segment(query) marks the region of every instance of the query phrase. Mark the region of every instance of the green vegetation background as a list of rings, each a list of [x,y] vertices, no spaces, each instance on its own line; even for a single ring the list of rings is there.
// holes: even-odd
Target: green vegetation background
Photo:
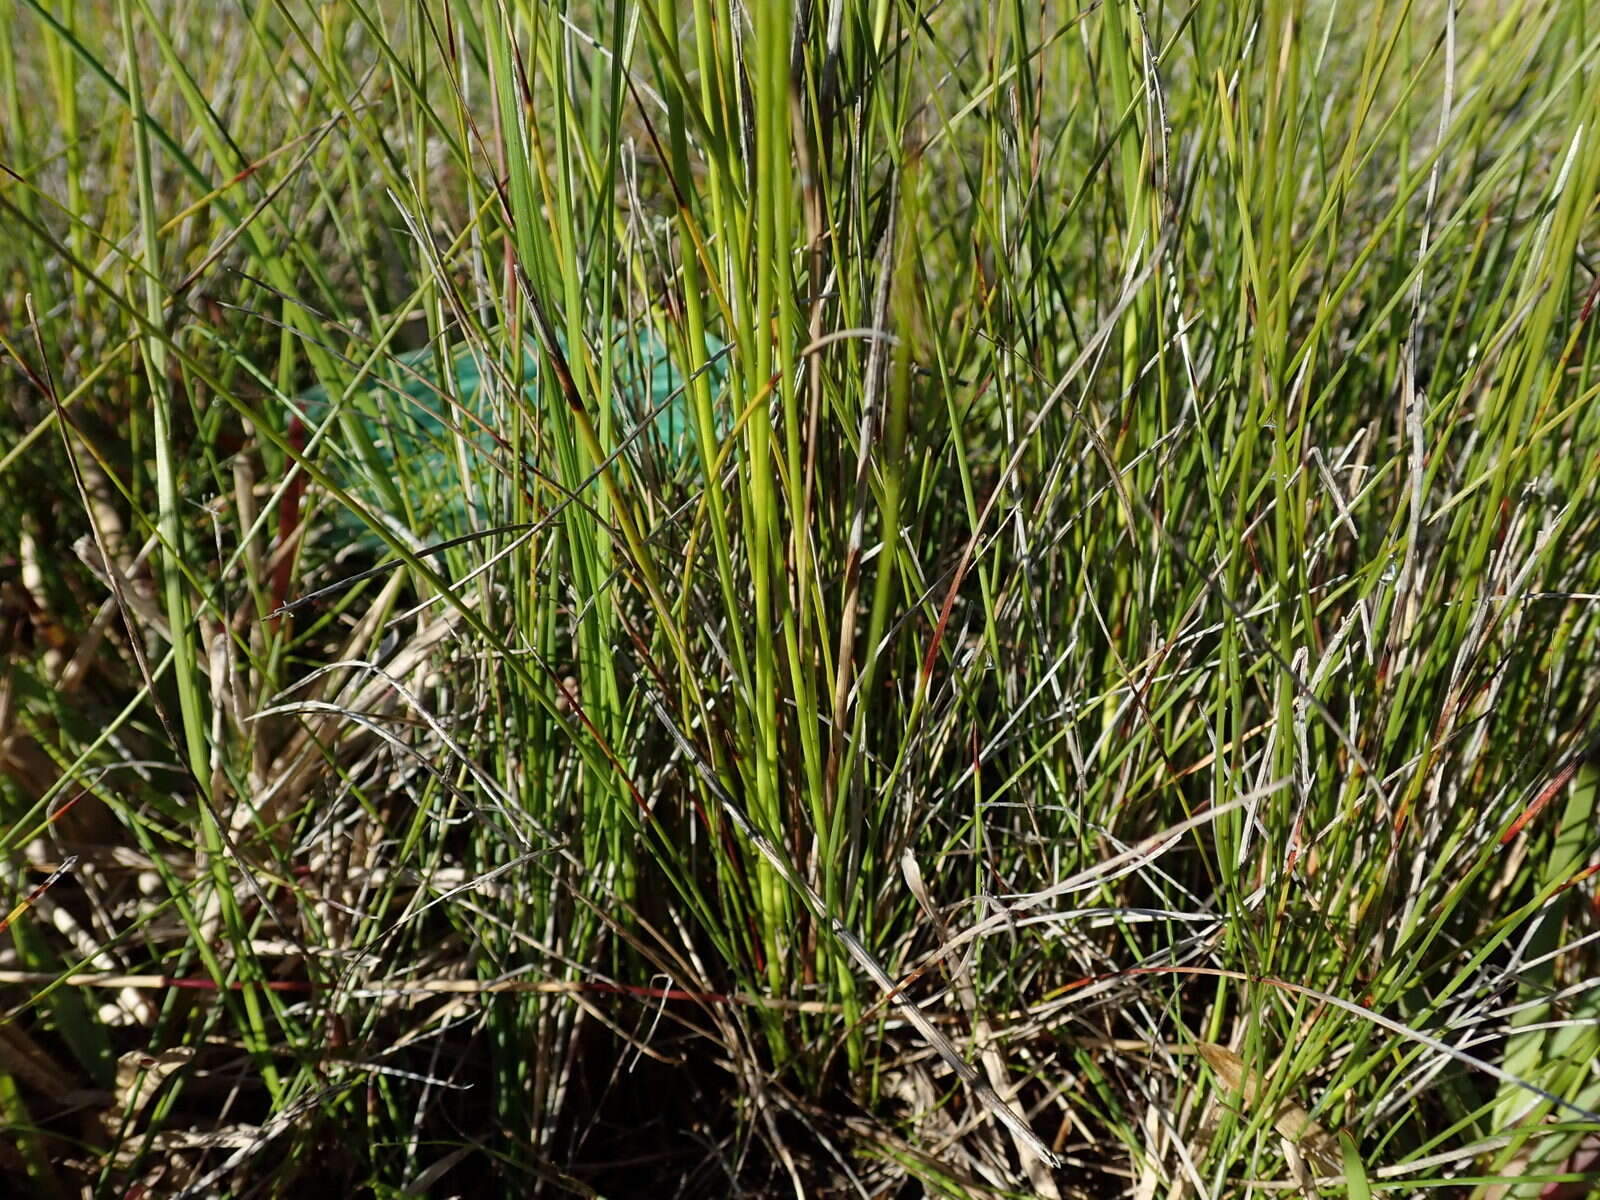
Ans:
[[[17,1],[0,10],[0,848],[14,910],[0,938],[0,1174],[17,1194],[362,1194],[1241,1195],[1318,1185],[1324,1194],[1584,1195],[1599,1121],[1594,714],[1600,694],[1600,342],[1595,329],[1600,25],[1584,0],[1338,4],[711,3]]]

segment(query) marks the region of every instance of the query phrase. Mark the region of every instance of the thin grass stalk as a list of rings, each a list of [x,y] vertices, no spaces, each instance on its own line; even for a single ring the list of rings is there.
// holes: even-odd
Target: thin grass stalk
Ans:
[[[151,433],[154,451],[158,505],[157,528],[161,544],[163,594],[189,774],[196,789],[207,861],[224,928],[236,955],[235,968],[247,979],[255,976],[243,921],[237,905],[222,832],[206,781],[214,779],[206,706],[202,694],[190,601],[184,578],[190,557],[180,504],[174,448],[173,388],[169,378],[165,340],[155,332],[165,326],[165,300],[161,286],[161,259],[153,165],[146,125],[138,46],[131,2],[121,0],[118,12],[129,76],[130,122],[133,141],[143,255],[144,313],[148,331],[140,344],[153,403]],[[259,991],[247,985],[241,995],[245,1018],[243,1027],[267,1088],[276,1096],[283,1086],[280,1076],[268,1053],[265,1013]],[[231,974],[201,937],[198,949],[214,979],[221,985]]]

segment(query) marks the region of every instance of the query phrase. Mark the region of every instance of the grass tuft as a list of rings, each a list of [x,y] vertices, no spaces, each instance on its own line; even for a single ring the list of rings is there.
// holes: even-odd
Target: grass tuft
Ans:
[[[0,1178],[17,1194],[350,1194],[1229,1196],[1292,1190],[1359,1197],[1437,1187],[1477,1198],[1587,1195],[1598,1179],[1600,487],[1600,151],[1593,111],[1600,31],[1583,0],[1231,5],[795,2],[193,4],[178,0],[17,0],[0,23],[0,851],[10,903],[0,930]]]

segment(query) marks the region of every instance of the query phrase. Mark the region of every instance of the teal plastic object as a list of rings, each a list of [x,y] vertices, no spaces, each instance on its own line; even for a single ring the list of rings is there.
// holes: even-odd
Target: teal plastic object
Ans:
[[[296,396],[298,434],[308,438],[332,417],[336,423],[324,433],[313,453],[335,481],[368,508],[428,542],[454,537],[503,523],[496,497],[505,497],[506,466],[510,456],[509,407],[502,382],[517,377],[510,359],[490,371],[490,384],[484,384],[484,361],[468,347],[459,346],[446,361],[450,376],[442,381],[437,373],[439,356],[431,346],[391,356],[366,388],[346,400],[342,413],[334,415],[328,392],[319,385]],[[611,342],[613,382],[612,451],[626,441],[622,454],[631,461],[650,460],[667,474],[700,467],[686,377],[656,334],[649,330],[630,335],[620,332]],[[524,345],[521,403],[532,428],[546,419],[550,406],[567,404],[557,389],[541,387],[538,347],[530,340]],[[707,374],[714,398],[726,383],[726,347],[710,338],[704,362],[695,371]],[[334,524],[352,540],[369,541],[371,531],[351,511],[340,509]],[[357,436],[370,447],[370,457],[360,458],[353,446]],[[726,430],[726,403],[717,404],[719,435]],[[544,461],[539,468],[554,475],[554,462]]]

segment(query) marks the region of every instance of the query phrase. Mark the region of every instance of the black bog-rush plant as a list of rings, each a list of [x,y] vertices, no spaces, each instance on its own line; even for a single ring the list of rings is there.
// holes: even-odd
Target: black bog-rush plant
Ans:
[[[0,1191],[65,1194],[1242,1196],[1444,1190],[1481,1198],[1588,1194],[1600,1141],[1595,723],[1600,694],[1600,343],[1595,332],[1600,28],[1583,0],[1020,4],[889,0],[349,1],[21,0],[0,9],[0,829],[7,901],[0,945]]]

